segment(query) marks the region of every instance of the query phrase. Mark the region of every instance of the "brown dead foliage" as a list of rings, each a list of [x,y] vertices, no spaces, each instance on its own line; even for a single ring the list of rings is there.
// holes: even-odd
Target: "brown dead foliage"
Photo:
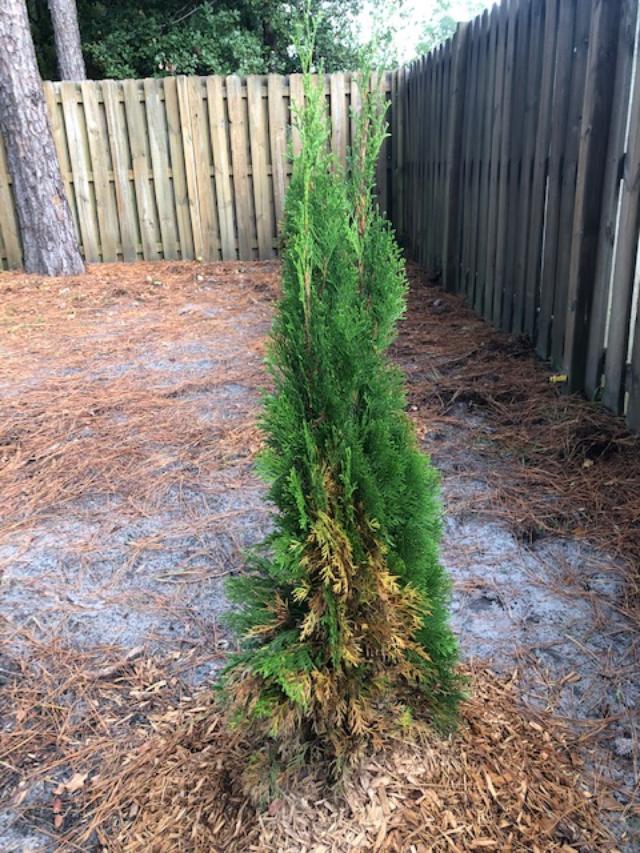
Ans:
[[[320,776],[307,776],[264,811],[255,811],[239,793],[235,781],[247,747],[224,731],[208,694],[191,696],[180,675],[200,662],[201,648],[175,658],[151,658],[108,646],[84,652],[47,639],[37,625],[2,631],[0,786],[26,826],[36,826],[71,851],[99,846],[121,851],[226,850],[268,851],[427,850],[581,851],[614,849],[597,815],[618,807],[606,788],[592,784],[589,797],[582,791],[579,754],[598,731],[574,739],[552,718],[533,718],[517,701],[516,689],[485,672],[476,673],[459,732],[450,740],[428,740],[419,746],[391,742],[384,756],[372,757],[347,783],[342,797],[327,794]],[[123,498],[118,510],[139,517],[159,506],[169,491],[207,482],[223,489],[228,466],[248,471],[259,442],[255,406],[248,406],[222,430],[193,416],[204,397],[213,403],[219,384],[237,383],[256,388],[263,383],[263,339],[277,291],[276,263],[96,265],[82,278],[55,280],[4,273],[0,275],[0,334],[2,338],[0,440],[0,545],[18,531],[94,496]],[[476,451],[451,480],[480,479],[490,487],[478,493],[447,488],[449,511],[499,517],[526,540],[558,531],[594,542],[617,559],[628,580],[625,612],[637,613],[640,548],[640,445],[619,420],[580,398],[563,396],[525,344],[500,334],[475,318],[456,298],[428,286],[417,269],[410,269],[412,288],[395,355],[408,373],[411,409],[437,464],[445,470],[472,445]],[[162,352],[166,340],[192,345],[204,336],[231,331],[238,334],[228,354],[192,380],[176,379]],[[143,351],[160,381],[149,386],[125,367]],[[51,803],[31,798],[32,787],[44,784]],[[265,328],[246,329],[249,308]],[[183,533],[203,521],[184,517]],[[164,539],[144,547],[168,547]]]
[[[383,752],[364,761],[338,791],[329,789],[322,769],[294,777],[266,809],[255,809],[243,794],[238,776],[250,758],[249,746],[226,730],[210,694],[203,694],[152,720],[153,733],[136,744],[115,743],[105,754],[99,768],[77,794],[62,790],[63,808],[80,797],[85,818],[65,840],[83,850],[88,838],[97,838],[108,850],[130,853],[182,851],[261,851],[300,853],[345,853],[353,851],[541,851],[615,850],[615,844],[599,821],[599,811],[620,808],[605,789],[588,791],[580,781],[581,762],[571,737],[559,724],[546,717],[535,717],[519,707],[513,686],[479,670],[472,677],[472,697],[464,703],[459,731],[445,739],[429,734],[418,744],[389,739]]]
[[[236,853],[345,853],[353,851],[559,851],[614,851],[616,844],[600,820],[606,813],[633,809],[620,805],[610,787],[593,779],[586,787],[581,756],[590,735],[575,735],[551,716],[533,712],[519,704],[515,680],[500,679],[481,668],[469,672],[469,697],[463,704],[458,730],[446,739],[426,731],[417,742],[388,737],[383,751],[364,760],[337,791],[327,785],[325,768],[291,775],[268,807],[255,807],[242,779],[252,758],[251,745],[227,728],[210,689],[192,695],[179,688],[181,670],[195,663],[188,659],[159,660],[146,657],[139,649],[119,658],[114,649],[102,648],[86,654],[55,644],[43,644],[24,634],[33,656],[11,665],[13,677],[2,694],[6,724],[0,756],[3,771],[19,779],[10,800],[22,823],[56,838],[57,849],[68,851],[102,849],[120,853],[229,852]],[[30,795],[44,780],[46,800]]]
[[[417,267],[409,267],[411,286],[408,309],[394,353],[407,372],[412,410],[435,460],[446,472],[449,459],[468,459],[470,464],[455,471],[458,481],[481,479],[487,488],[471,496],[464,490],[447,494],[449,511],[455,514],[475,514],[505,521],[526,542],[554,532],[589,541],[615,558],[628,579],[625,612],[638,618],[640,575],[640,437],[630,435],[623,420],[606,412],[600,405],[562,392],[562,384],[551,381],[555,374],[537,358],[526,341],[502,334],[477,318],[458,296],[447,294],[432,286]],[[481,461],[469,459],[468,449],[472,447]]]
[[[0,538],[82,497],[124,495],[135,513],[160,504],[168,488],[180,488],[227,463],[248,461],[259,445],[254,410],[243,411],[231,427],[216,431],[192,415],[204,393],[215,395],[216,385],[232,383],[256,386],[262,383],[263,334],[237,334],[236,348],[208,367],[205,377],[195,372],[193,380],[175,379],[163,352],[172,341],[193,349],[195,362],[198,358],[198,338],[229,332],[229,309],[239,319],[250,304],[268,324],[275,290],[276,269],[273,264],[253,265],[249,277],[242,266],[188,264],[110,265],[91,268],[86,276],[58,279],[40,279],[34,276],[0,275],[0,330],[5,343],[0,370],[0,382],[8,384],[0,412]],[[159,381],[149,386],[130,362],[142,355]]]
[[[217,436],[190,417],[194,395],[228,382],[262,383],[263,335],[238,340],[239,349],[192,382],[171,382],[170,365],[164,365],[166,389],[148,389],[126,371],[100,373],[101,364],[126,364],[128,354],[145,350],[160,359],[164,341],[180,339],[186,342],[229,326],[229,316],[217,317],[197,291],[215,290],[215,302],[231,308],[240,331],[247,306],[257,306],[267,324],[277,290],[276,263],[233,264],[154,263],[93,266],[85,276],[55,280],[5,273],[0,276],[0,328],[6,344],[0,369],[0,381],[10,381],[11,395],[0,411],[0,514],[3,534],[83,495],[125,491],[134,507],[162,500],[163,490],[176,483],[171,469],[191,470],[196,478],[207,463],[213,469],[235,458],[250,459],[261,441],[255,426],[255,410],[243,412],[243,422]],[[495,331],[462,305],[461,299],[431,287],[418,268],[410,267],[409,307],[394,351],[408,376],[411,406],[428,446],[440,461],[473,443],[487,460],[482,469],[457,472],[470,479],[480,474],[489,486],[483,499],[453,496],[450,511],[482,513],[505,520],[526,540],[557,530],[592,541],[627,565],[631,597],[638,594],[640,556],[640,439],[629,434],[622,420],[577,396],[565,396],[525,343]],[[45,358],[50,358],[52,375],[36,385],[31,380]],[[119,331],[108,329],[108,312],[117,303]],[[96,316],[106,318],[105,332],[96,334]],[[96,365],[95,378],[88,383],[87,364]],[[128,330],[124,349],[121,326]]]

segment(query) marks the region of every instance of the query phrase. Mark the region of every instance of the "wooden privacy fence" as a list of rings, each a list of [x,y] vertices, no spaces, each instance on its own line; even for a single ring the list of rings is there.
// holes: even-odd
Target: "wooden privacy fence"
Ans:
[[[640,431],[640,322],[638,318],[636,269],[640,213],[640,74],[636,72],[638,0],[502,0],[501,4],[463,26],[445,44],[393,75],[393,218],[410,254],[433,271],[440,271],[447,289],[463,293],[478,313],[506,331],[531,337],[541,357],[550,359],[571,390],[584,390],[591,399],[600,396],[610,410],[626,414],[630,427]]]
[[[383,146],[377,177],[379,197],[411,256],[442,276],[446,289],[462,293],[477,312],[508,332],[530,336],[539,354],[565,376],[567,387],[601,399],[610,410],[625,414],[632,429],[640,430],[640,321],[637,274],[640,215],[640,73],[638,69],[638,0],[502,0],[433,52],[377,81],[390,99],[390,137]],[[89,261],[197,258],[209,260],[268,258],[276,253],[289,174],[288,145],[298,145],[291,115],[303,96],[301,75],[272,75],[44,83],[44,92],[61,169],[84,257]],[[356,74],[336,73],[324,78],[333,150],[344,161],[360,99]],[[21,267],[21,245],[4,149],[0,139],[0,269]]]
[[[276,253],[286,185],[289,179],[288,144],[297,142],[292,123],[294,105],[303,99],[302,75],[236,77],[170,77],[162,79],[44,83],[45,98],[64,181],[83,254],[89,262],[201,258],[206,260],[268,258]],[[333,150],[343,161],[352,137],[353,112],[360,105],[357,75],[335,73],[324,78],[331,123]],[[21,245],[4,149],[0,139],[0,269],[21,267]],[[378,188],[383,207],[387,206],[389,146],[387,142],[378,169]],[[369,82],[390,91],[390,74]]]

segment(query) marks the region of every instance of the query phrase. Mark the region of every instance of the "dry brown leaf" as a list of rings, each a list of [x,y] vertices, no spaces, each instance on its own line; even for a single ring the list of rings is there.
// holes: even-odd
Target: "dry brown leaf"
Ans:
[[[87,779],[89,774],[76,772],[70,779],[63,783],[64,788],[67,792],[72,794],[83,788]]]

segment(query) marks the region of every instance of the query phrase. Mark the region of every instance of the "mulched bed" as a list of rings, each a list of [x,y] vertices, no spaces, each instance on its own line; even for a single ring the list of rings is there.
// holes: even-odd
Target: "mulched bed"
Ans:
[[[567,732],[554,721],[521,711],[512,685],[499,682],[486,671],[470,674],[472,697],[464,704],[459,730],[446,740],[427,733],[416,743],[389,740],[382,754],[372,756],[353,772],[338,792],[329,789],[321,772],[295,777],[267,808],[257,809],[240,793],[239,771],[249,760],[248,746],[227,733],[210,698],[204,696],[154,720],[154,734],[135,749],[99,744],[106,757],[94,777],[88,776],[74,807],[93,814],[88,826],[75,829],[69,838],[81,847],[94,833],[109,849],[132,851],[290,851],[294,853],[349,851],[493,850],[526,851],[612,850],[615,845],[598,818],[600,808],[617,806],[586,787],[580,777],[581,761]],[[61,812],[71,807],[75,795],[60,785]]]
[[[610,722],[606,714],[577,730],[520,701],[519,681],[473,665],[471,690],[457,735],[443,741],[432,736],[417,744],[395,743],[355,771],[342,792],[327,792],[321,775],[303,778],[266,809],[255,809],[234,782],[247,750],[223,730],[208,688],[230,642],[218,621],[223,576],[242,567],[242,548],[259,538],[269,521],[251,464],[261,439],[256,427],[264,343],[277,290],[277,262],[242,264],[169,263],[95,266],[83,277],[59,280],[0,273],[1,387],[0,434],[0,570],[4,568],[1,634],[0,834],[6,851],[49,849],[324,851],[381,850],[605,850],[634,843],[625,834],[639,814],[631,791],[624,794],[584,766]],[[492,331],[454,298],[434,288],[412,267],[409,310],[393,355],[408,373],[410,410],[442,474],[449,516],[498,521],[527,546],[558,535],[602,550],[623,581],[615,606],[632,625],[639,614],[640,441],[596,405],[564,394],[525,344]],[[611,815],[622,815],[626,828],[610,835]],[[637,728],[629,736],[633,767],[637,761]],[[100,603],[89,619],[86,610],[93,599]]]
[[[409,267],[411,289],[407,315],[394,354],[407,370],[411,401],[428,447],[439,460],[456,459],[471,446],[481,450],[481,466],[461,473],[469,480],[480,474],[489,487],[481,503],[475,495],[473,507],[465,505],[464,496],[449,505],[454,513],[469,511],[505,521],[528,542],[550,533],[561,533],[590,542],[619,559],[626,569],[628,613],[638,618],[640,598],[640,437],[630,435],[622,418],[613,417],[598,405],[575,395],[565,395],[555,374],[538,360],[527,341],[496,332],[465,307],[460,298],[435,288],[417,267]],[[482,426],[479,431],[477,423],[466,415],[481,416]]]

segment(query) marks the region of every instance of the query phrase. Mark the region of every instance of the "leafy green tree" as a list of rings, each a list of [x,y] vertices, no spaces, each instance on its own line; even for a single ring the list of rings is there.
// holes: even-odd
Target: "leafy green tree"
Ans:
[[[305,75],[306,104],[298,120],[303,150],[294,162],[286,206],[281,299],[270,338],[268,368],[275,388],[265,399],[262,425],[267,443],[260,463],[275,510],[275,528],[251,559],[248,573],[229,582],[229,595],[237,607],[230,617],[242,646],[227,668],[222,687],[232,719],[259,740],[250,784],[255,787],[275,760],[320,754],[341,768],[370,744],[381,745],[384,734],[423,714],[435,725],[446,725],[454,718],[460,685],[454,670],[457,651],[447,620],[449,582],[439,562],[440,514],[437,474],[419,448],[412,423],[406,414],[403,378],[386,354],[405,306],[406,282],[403,261],[392,231],[374,203],[374,168],[385,132],[381,99],[366,94],[347,174],[329,153],[329,130],[323,92]]]
[[[436,0],[434,9],[426,23],[424,24],[421,37],[416,49],[418,55],[430,52],[454,34],[459,19],[452,11],[451,0]],[[470,18],[480,13],[488,4],[488,0],[466,0],[466,19]]]
[[[93,78],[136,78],[174,74],[285,73],[300,71],[300,60],[292,41],[293,24],[307,0],[160,0],[77,0],[79,22],[88,75]],[[323,24],[318,33],[316,55],[327,71],[356,68],[358,55],[357,16],[363,5],[363,0],[311,0],[313,16],[322,15]],[[50,79],[56,74],[55,58],[51,49],[53,38],[46,0],[29,0],[33,36],[43,77]]]

